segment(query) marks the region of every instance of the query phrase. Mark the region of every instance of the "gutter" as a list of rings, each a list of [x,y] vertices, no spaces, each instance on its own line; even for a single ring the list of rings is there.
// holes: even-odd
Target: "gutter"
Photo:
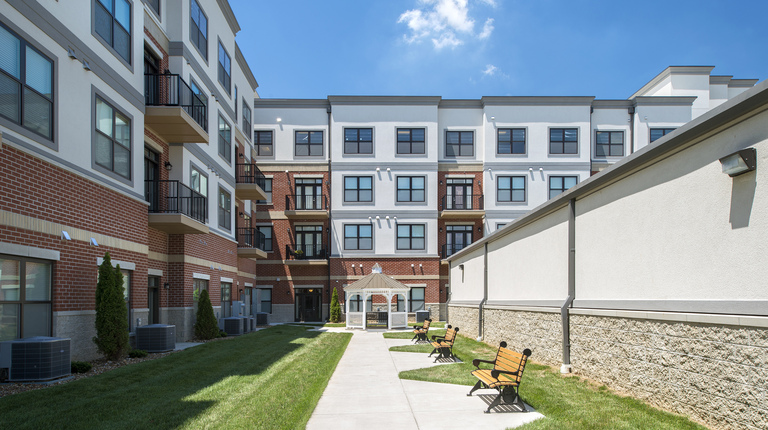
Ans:
[[[487,301],[488,297],[488,246],[487,241],[484,245],[484,271],[483,278],[484,282],[483,293],[483,298],[480,303],[478,309],[478,332],[477,341],[482,341],[483,337],[484,329],[484,307]]]
[[[330,105],[327,107],[328,127],[328,187],[329,191],[327,199],[328,203],[328,213],[327,242],[328,250],[326,254],[328,263],[327,266],[327,279],[329,287],[328,293],[329,313],[329,321],[330,319],[330,304],[332,296],[332,291],[334,287],[331,278],[331,262],[332,240],[332,210],[331,199],[332,193],[330,192],[332,183],[331,158],[331,147],[332,143],[331,134],[332,133],[331,126],[331,117],[332,109]]]
[[[575,296],[575,224],[576,202],[573,197],[569,202],[568,211],[569,209],[568,220],[568,295],[565,302],[561,308],[562,328],[563,340],[562,338],[563,358],[563,363],[560,370],[561,373],[572,373],[572,367],[570,361],[570,317],[569,310],[572,306]]]

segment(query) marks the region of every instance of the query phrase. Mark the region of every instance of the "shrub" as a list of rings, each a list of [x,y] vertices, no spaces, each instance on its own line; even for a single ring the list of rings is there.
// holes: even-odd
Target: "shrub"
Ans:
[[[200,295],[195,325],[194,326],[196,338],[203,340],[211,339],[219,337],[219,332],[218,323],[214,314],[209,295],[207,290],[203,290]]]
[[[333,291],[330,306],[330,321],[333,323],[338,323],[341,318],[341,309],[338,297],[338,293],[336,288],[334,288]]]
[[[143,358],[147,356],[148,354],[149,353],[145,350],[137,349],[133,349],[128,354],[130,358]]]
[[[108,251],[104,257],[103,263],[100,265],[95,297],[96,303],[96,335],[93,339],[100,353],[110,360],[120,359],[129,348],[128,316],[124,298],[123,281],[123,276],[120,272],[119,265],[115,268],[112,267],[111,259]]]
[[[219,337],[223,337],[222,338],[229,336],[228,335],[225,331],[221,330],[219,332]]]
[[[74,373],[85,373],[92,369],[92,364],[87,362],[79,361],[72,361],[71,364],[71,372]]]

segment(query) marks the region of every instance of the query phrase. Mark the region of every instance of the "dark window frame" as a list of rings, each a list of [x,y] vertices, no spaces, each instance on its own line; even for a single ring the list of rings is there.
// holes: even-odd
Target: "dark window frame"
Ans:
[[[268,252],[274,252],[274,230],[273,225],[255,225],[255,229],[265,235],[265,243],[263,251]],[[268,231],[269,235],[268,237],[265,231]]]
[[[553,127],[548,130],[549,151],[549,155],[579,155],[579,127]],[[565,152],[567,142],[568,143],[575,143],[575,152]],[[566,132],[568,131],[574,131],[576,139],[575,141],[567,139]],[[559,131],[562,133],[562,139],[553,140],[553,131]],[[559,144],[560,152],[552,151],[553,147],[553,144]]]
[[[502,203],[523,203],[527,201],[527,176],[521,175],[499,175],[496,180],[497,185],[496,188],[496,201]],[[514,178],[523,178],[523,185],[522,189],[523,193],[523,199],[521,200],[513,198],[514,194],[514,191],[520,191],[520,188],[516,188],[514,185]],[[504,188],[501,188],[501,178],[509,178],[509,182],[510,186],[508,189]],[[501,199],[500,195],[502,191],[509,191],[510,200]]]
[[[125,112],[115,107],[115,104],[102,95],[95,92],[93,102],[93,136],[92,147],[95,154],[98,143],[98,136],[102,136],[110,141],[111,145],[111,166],[106,166],[99,163],[96,156],[93,157],[93,165],[104,171],[118,179],[131,181],[133,176],[133,144],[134,134],[132,129],[133,123],[133,117]],[[112,128],[113,136],[108,136],[102,131],[98,129],[98,122],[97,111],[98,101],[100,101],[109,107],[112,111]],[[127,129],[129,132],[129,147],[127,148],[117,141],[114,135],[116,130],[116,118],[118,113],[126,119],[127,123]],[[115,171],[115,145],[128,149],[128,176],[124,175]]]
[[[396,250],[426,250],[427,246],[426,241],[426,231],[427,229],[426,224],[420,223],[413,224],[396,224],[397,231],[396,232]],[[414,230],[413,232],[415,226],[421,226],[423,230],[423,236],[414,236]],[[413,243],[415,239],[421,239],[423,242],[423,247],[418,248],[414,247]],[[400,236],[400,227],[408,227],[408,236]],[[400,247],[400,239],[407,239],[409,243],[408,247]]]
[[[655,127],[649,129],[649,143],[651,143],[655,141],[676,130],[678,128],[662,127]],[[655,139],[653,138],[654,132],[661,132],[661,136],[656,137]]]
[[[192,44],[198,51],[207,64],[208,61],[208,18],[201,6],[196,0],[190,0],[190,35],[189,39]],[[201,30],[199,25],[195,21],[195,17],[192,16],[193,10],[192,3],[196,5],[199,13],[197,19],[199,22],[203,17],[206,30]]]
[[[259,288],[260,291],[259,296],[260,308],[260,312],[263,312],[271,314],[272,312],[272,288]],[[264,290],[269,292],[269,296],[268,300],[265,300],[263,294]],[[268,304],[268,310],[264,310],[265,303]]]
[[[518,128],[501,128],[497,129],[497,140],[496,151],[497,155],[525,155],[527,152],[527,128],[516,127]],[[503,152],[501,149],[501,142],[509,142],[509,152]],[[502,141],[500,138],[503,131],[508,132],[509,140]],[[521,132],[523,133],[522,140],[516,139],[515,132]],[[522,151],[515,151],[515,144],[522,144]]]
[[[250,107],[246,101],[243,97],[242,104],[242,128],[245,136],[252,140],[253,133],[252,120],[252,112]]]
[[[268,198],[265,200],[256,200],[255,203],[258,204],[272,204],[273,202],[272,198],[273,184],[273,177],[264,177],[264,185],[262,188],[266,193]]]
[[[369,127],[368,128],[362,127],[364,128],[343,128],[343,155],[374,155],[374,129]],[[360,132],[364,130],[370,131],[370,140],[362,140]],[[361,144],[365,144],[370,143],[370,152],[360,152]],[[348,131],[355,131],[355,135],[356,139],[352,140],[348,140]],[[354,144],[356,149],[355,151],[347,151],[348,144]]]
[[[403,176],[397,176],[396,181],[396,202],[401,203],[422,203],[426,201],[426,182],[427,184],[426,176],[420,175],[405,175]],[[413,178],[418,178],[422,179],[424,185],[421,189],[413,187]],[[421,200],[414,200],[413,193],[414,195],[414,191],[422,191],[423,196]],[[400,188],[400,179],[408,179],[408,188]],[[409,198],[408,200],[400,200],[400,191],[408,192]]]
[[[155,13],[159,20],[160,18],[161,20],[161,13],[160,15],[161,5],[161,0],[143,0],[145,4],[147,4],[151,10]]]
[[[270,157],[274,156],[274,130],[255,130],[253,133],[253,140],[254,148],[256,148],[257,156]],[[269,136],[269,143],[262,143],[262,137],[267,135]],[[270,148],[267,154],[262,153],[262,147],[266,148]]]
[[[548,177],[548,198],[550,199],[555,197],[560,194],[561,194],[579,183],[579,176],[575,175],[553,175]],[[562,179],[562,186],[558,188],[553,188],[552,183],[552,178],[558,178]],[[565,188],[565,183],[566,179],[575,179],[576,182],[570,187]],[[552,192],[557,190],[557,193],[553,195]]]
[[[347,176],[343,176],[343,202],[348,203],[369,203],[373,202],[373,176],[361,175],[363,176],[352,175]],[[370,188],[361,188],[361,180],[362,178],[370,179]],[[347,188],[348,179],[354,179],[356,184],[356,188]],[[366,191],[370,191],[370,199],[368,200],[361,199],[361,193]],[[356,193],[356,199],[347,199],[348,192]]]
[[[343,242],[344,250],[373,250],[373,228],[371,224],[343,224]],[[354,227],[356,235],[352,236],[347,236],[347,227]],[[366,227],[369,231],[370,235],[366,236],[361,235],[361,227]],[[361,240],[369,239],[370,243],[369,247],[361,247]],[[357,244],[353,247],[347,247],[347,240],[354,240]]]
[[[4,300],[0,301],[0,305],[17,305],[17,311],[16,318],[17,330],[14,338],[6,340],[12,340],[31,336],[24,335],[24,321],[25,305],[44,304],[48,304],[50,315],[48,315],[49,320],[48,329],[46,336],[52,336],[53,320],[54,275],[55,265],[52,261],[12,255],[0,254],[0,259],[13,261],[17,262],[19,294],[18,300]],[[26,267],[26,263],[44,264],[49,266],[48,293],[48,300],[27,300],[26,293],[27,280],[28,278]]]
[[[408,294],[409,306],[409,311],[414,312],[420,310],[426,310],[426,287],[411,287]],[[417,290],[421,291],[423,298],[419,299],[413,299],[414,294],[413,293]],[[414,303],[422,303],[418,310],[414,308]]]
[[[407,128],[396,128],[396,154],[401,155],[426,155],[426,128],[420,127]],[[413,135],[413,130],[421,130],[424,136],[422,140],[414,140]],[[400,132],[408,129],[409,140],[400,140]],[[422,145],[423,151],[419,152],[415,152],[413,149],[414,143]],[[400,152],[401,143],[403,144],[407,143],[409,148],[408,152]]]
[[[227,94],[231,94],[232,90],[231,57],[221,41],[220,39],[218,42],[217,67],[217,71],[218,81],[222,86],[226,90]],[[227,64],[222,64],[222,54],[223,54]],[[235,104],[237,104],[237,100],[235,97]]]
[[[219,156],[227,161],[227,163],[231,165],[232,161],[232,127],[229,123],[220,112],[218,118],[218,122],[217,133],[219,146],[218,151]],[[228,133],[228,138],[222,135],[222,124],[226,125],[228,129],[223,131]]]
[[[131,68],[133,64],[133,30],[134,20],[133,16],[134,10],[134,4],[133,0],[102,0],[111,3],[111,13],[100,0],[93,0],[93,13],[92,17],[93,23],[92,31],[99,41],[107,47],[111,53],[123,63]],[[128,47],[127,58],[115,48],[115,35],[116,25],[123,29],[127,34]],[[115,15],[116,1],[125,1],[129,7],[129,15],[130,22],[127,29],[120,23]],[[109,40],[99,30],[97,25],[99,10],[111,17]]]
[[[294,133],[294,156],[299,157],[324,157],[324,132],[321,130],[296,130]],[[298,154],[298,147],[307,146],[307,154]],[[307,134],[307,143],[299,143],[299,136],[304,134]],[[313,154],[312,151],[313,147],[317,147],[320,146],[320,154]],[[312,142],[313,136],[317,136],[319,134],[320,138],[320,142]]]
[[[595,158],[624,157],[624,146],[625,140],[624,135],[624,131],[618,130],[595,130]],[[600,143],[600,135],[608,135],[608,143]],[[620,154],[614,156],[613,151],[616,147],[620,148]],[[614,143],[614,136],[617,136],[621,136],[621,141],[617,143]],[[598,155],[598,148],[603,147],[604,155]]]
[[[225,229],[230,232],[232,228],[232,194],[223,188],[219,186],[219,193],[217,197],[218,219],[218,226]],[[228,207],[222,206],[222,198],[226,196],[227,197],[228,203]]]
[[[475,132],[467,130],[445,130],[445,158],[452,158],[475,157],[474,147],[475,149]],[[454,134],[458,135],[458,143],[449,143],[449,135],[454,135]],[[462,148],[466,147],[471,147],[471,155],[462,154]],[[453,155],[449,155],[449,146],[456,146],[457,152]],[[467,136],[471,136],[471,142],[467,143],[463,139]]]

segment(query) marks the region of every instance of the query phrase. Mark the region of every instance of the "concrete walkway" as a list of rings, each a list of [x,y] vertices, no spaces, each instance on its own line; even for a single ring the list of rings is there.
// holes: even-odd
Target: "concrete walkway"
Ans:
[[[376,430],[409,429],[467,429],[501,430],[518,426],[543,416],[528,406],[528,412],[496,412],[499,408],[487,415],[483,412],[495,396],[496,390],[478,390],[470,397],[465,396],[471,387],[398,379],[399,371],[428,367],[436,364],[425,354],[389,351],[390,346],[412,344],[409,340],[384,338],[381,331],[356,331],[307,425],[307,430],[324,430],[330,428],[337,430],[356,429]],[[343,329],[328,329],[327,331],[346,331]]]

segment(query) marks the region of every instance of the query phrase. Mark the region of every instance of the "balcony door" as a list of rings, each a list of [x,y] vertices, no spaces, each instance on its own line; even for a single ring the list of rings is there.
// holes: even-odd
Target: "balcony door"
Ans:
[[[144,155],[145,153],[145,199],[149,204],[149,212],[155,212],[159,210],[159,182],[160,177],[159,166],[159,154],[145,147]]]
[[[455,253],[472,243],[472,230],[473,226],[469,225],[464,226],[448,225],[446,228],[447,235],[446,240],[446,257]]]
[[[296,251],[302,251],[302,258],[323,258],[322,243],[323,225],[319,225],[317,226],[296,226]]]
[[[153,53],[145,49],[144,52],[144,63],[145,85],[145,102],[151,103],[153,101],[157,100],[159,95],[159,81],[156,76],[160,73],[159,60]]]
[[[473,179],[447,179],[447,197],[445,210],[461,210],[472,209],[472,187]]]
[[[322,179],[312,179],[298,178],[295,180],[296,198],[296,210],[322,210]]]

